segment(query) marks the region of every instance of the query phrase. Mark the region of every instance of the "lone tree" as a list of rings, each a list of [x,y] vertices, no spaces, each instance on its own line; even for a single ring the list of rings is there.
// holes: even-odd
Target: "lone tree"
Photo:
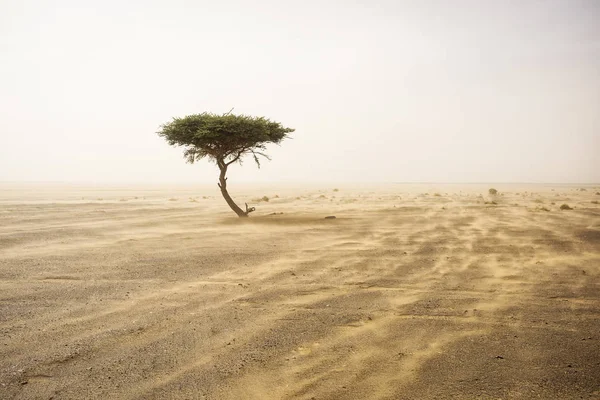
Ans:
[[[248,217],[249,213],[254,211],[254,207],[249,208],[247,204],[244,212],[233,200],[227,190],[227,171],[229,166],[237,162],[241,164],[244,156],[252,155],[259,168],[260,164],[259,156],[271,159],[265,152],[267,143],[278,144],[290,134],[294,129],[284,127],[279,123],[271,121],[263,117],[254,117],[243,115],[234,115],[230,113],[219,115],[206,113],[191,115],[181,118],[175,118],[170,122],[162,125],[157,133],[171,145],[185,147],[184,156],[187,162],[192,163],[206,157],[215,162],[220,170],[219,181],[218,185],[225,200],[232,210],[240,217]]]

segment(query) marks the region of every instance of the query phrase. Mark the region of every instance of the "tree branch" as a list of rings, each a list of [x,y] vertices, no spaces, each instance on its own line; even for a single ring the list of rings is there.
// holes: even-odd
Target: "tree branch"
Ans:
[[[243,154],[245,152],[249,149],[245,147],[244,147],[238,151],[236,156],[230,161],[225,164],[228,166],[238,161]]]

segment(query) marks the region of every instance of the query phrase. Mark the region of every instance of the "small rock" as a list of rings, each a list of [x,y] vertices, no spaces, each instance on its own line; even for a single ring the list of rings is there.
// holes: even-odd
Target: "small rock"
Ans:
[[[336,216],[326,216],[325,219],[336,219]]]

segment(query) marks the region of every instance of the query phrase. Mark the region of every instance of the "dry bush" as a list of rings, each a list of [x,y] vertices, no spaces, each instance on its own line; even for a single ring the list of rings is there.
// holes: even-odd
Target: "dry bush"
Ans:
[[[573,208],[569,206],[569,205],[565,203],[566,204],[562,204],[560,207],[561,210],[572,210]]]
[[[488,191],[489,194],[491,195],[495,195],[499,192],[494,188],[490,188]]]

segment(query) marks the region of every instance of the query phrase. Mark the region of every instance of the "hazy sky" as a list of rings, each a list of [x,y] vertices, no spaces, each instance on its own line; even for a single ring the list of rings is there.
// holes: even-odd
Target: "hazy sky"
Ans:
[[[244,1],[59,1],[0,0],[0,181],[177,182],[217,182],[217,167],[207,162],[185,164],[181,149],[171,147],[154,132],[172,117],[207,111],[222,113],[234,107],[237,113],[266,116],[296,129],[293,138],[270,150],[273,160],[258,170],[250,161],[229,171],[229,182],[273,181],[482,182],[600,182],[600,1],[441,0],[435,1]]]

